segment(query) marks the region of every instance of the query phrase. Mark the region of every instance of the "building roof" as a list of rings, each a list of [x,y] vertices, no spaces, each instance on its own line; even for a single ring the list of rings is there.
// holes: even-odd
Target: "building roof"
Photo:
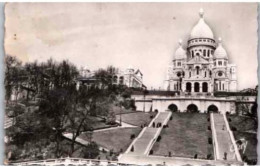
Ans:
[[[193,28],[190,35],[190,39],[197,38],[207,38],[214,39],[214,36],[212,31],[210,27],[208,26],[203,17],[204,13],[203,9],[200,9],[200,13],[199,11],[200,16],[200,20],[198,22]]]

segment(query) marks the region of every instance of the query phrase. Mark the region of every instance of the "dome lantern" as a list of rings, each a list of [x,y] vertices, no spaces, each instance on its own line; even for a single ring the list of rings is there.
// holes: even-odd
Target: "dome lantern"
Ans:
[[[190,39],[199,38],[207,38],[214,39],[214,36],[212,31],[210,27],[205,23],[204,16],[204,10],[201,8],[199,12],[200,19],[199,21],[193,28],[190,35]]]

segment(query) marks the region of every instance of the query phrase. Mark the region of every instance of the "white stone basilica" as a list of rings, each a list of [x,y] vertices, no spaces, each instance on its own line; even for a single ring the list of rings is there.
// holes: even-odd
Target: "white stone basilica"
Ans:
[[[187,43],[187,47],[185,50],[182,45],[182,41],[179,42],[179,47],[176,51],[173,57],[172,62],[168,69],[167,74],[167,78],[165,82],[165,88],[170,91],[193,92],[200,92],[211,93],[221,91],[231,92],[235,92],[237,88],[236,65],[229,63],[228,55],[222,44],[221,38],[218,39],[218,45],[216,41],[215,41],[213,33],[211,29],[207,24],[204,19],[203,15],[205,15],[202,8],[199,13],[200,17],[199,21],[194,27],[191,32],[190,37]]]

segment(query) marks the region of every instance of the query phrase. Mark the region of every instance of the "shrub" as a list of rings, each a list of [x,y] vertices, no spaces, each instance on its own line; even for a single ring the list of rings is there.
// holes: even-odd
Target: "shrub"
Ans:
[[[135,134],[131,134],[130,139],[134,139],[135,138]]]
[[[237,128],[236,128],[232,126],[231,129],[231,131],[237,131]]]
[[[212,144],[212,138],[208,138],[208,144]]]
[[[159,142],[161,140],[161,136],[159,135],[156,141]]]
[[[155,112],[158,113],[158,111],[159,110],[155,109]]]
[[[150,119],[153,119],[155,117],[152,115],[150,115]]]
[[[174,118],[171,116],[170,119],[171,120]]]
[[[134,152],[134,147],[133,145],[130,151],[133,152]]]
[[[163,128],[166,128],[168,126],[164,125],[163,124]]]
[[[172,155],[170,151],[168,153],[169,158],[170,157],[172,156]]]
[[[211,154],[207,154],[207,160],[210,160],[212,155]]]
[[[208,118],[207,121],[210,122],[210,118]]]
[[[228,121],[231,122],[232,121],[231,118],[228,118]]]
[[[94,142],[89,143],[82,151],[83,151],[83,158],[92,159],[96,158],[99,154],[99,149],[98,145]]]
[[[113,154],[114,154],[113,149],[111,149],[109,153],[111,157]]]
[[[150,150],[150,153],[148,154],[153,155],[153,150]]]
[[[121,153],[123,153],[123,149],[121,147],[120,152]]]
[[[211,130],[211,126],[208,126],[208,130]]]

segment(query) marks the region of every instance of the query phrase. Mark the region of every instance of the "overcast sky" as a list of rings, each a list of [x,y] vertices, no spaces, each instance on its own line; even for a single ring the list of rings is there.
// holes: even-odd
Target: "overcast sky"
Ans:
[[[201,7],[205,10],[204,18],[213,31],[215,38],[222,37],[223,45],[227,50],[230,62],[237,64],[238,85],[238,89],[243,89],[257,85],[257,3],[44,3],[8,3],[5,9],[6,15],[5,30],[6,34],[5,39],[5,50],[7,54],[13,55],[18,57],[25,62],[38,60],[38,62],[45,61],[51,57],[56,60],[60,60],[67,59],[79,67],[83,66],[93,70],[110,65],[124,69],[130,66],[140,69],[144,75],[144,84],[151,88],[163,87],[163,81],[166,77],[166,71],[181,38],[186,48],[186,43],[192,29],[199,19],[198,11]]]

